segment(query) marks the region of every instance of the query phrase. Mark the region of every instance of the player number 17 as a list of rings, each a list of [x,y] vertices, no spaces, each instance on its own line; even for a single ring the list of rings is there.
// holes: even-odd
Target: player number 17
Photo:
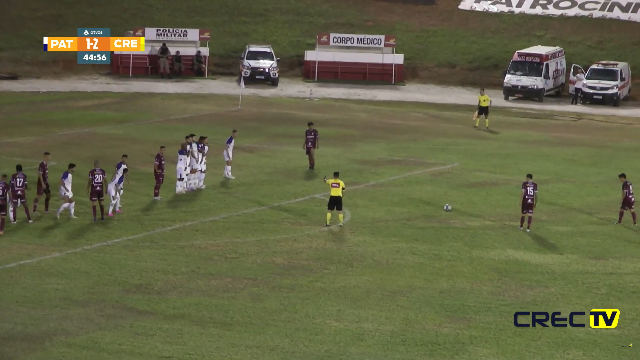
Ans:
[[[94,50],[98,50],[98,40],[97,38],[89,39],[91,38],[86,38],[87,44],[87,49],[89,50],[93,49]],[[93,39],[93,43],[92,45],[92,41]]]

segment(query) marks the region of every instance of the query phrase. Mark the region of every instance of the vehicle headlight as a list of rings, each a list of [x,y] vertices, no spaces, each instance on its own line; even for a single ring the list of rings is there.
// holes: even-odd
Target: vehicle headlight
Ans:
[[[529,88],[532,89],[536,89],[539,87],[536,85],[530,85]]]
[[[246,64],[243,64],[241,65],[244,70],[250,70],[251,68],[250,66]]]
[[[269,71],[272,72],[278,72],[278,70],[279,70],[277,66],[274,66],[270,68]]]
[[[618,85],[615,85],[611,87],[610,90],[614,90],[618,89]]]
[[[510,86],[510,83],[509,82],[505,82],[504,81],[503,86],[508,86],[506,87]]]

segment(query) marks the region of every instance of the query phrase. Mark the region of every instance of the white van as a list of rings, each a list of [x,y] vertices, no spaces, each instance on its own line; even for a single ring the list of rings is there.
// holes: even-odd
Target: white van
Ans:
[[[561,47],[538,46],[516,51],[510,63],[509,67],[505,70],[504,75],[503,90],[504,100],[509,100],[510,97],[525,98],[534,98],[539,102],[543,102],[544,95],[555,94],[559,96],[562,92],[565,85],[565,75],[566,69],[565,52]]]
[[[609,61],[601,61],[592,65],[585,74],[585,79],[582,86],[582,103],[599,102],[616,106],[620,106],[621,101],[629,98],[631,90],[631,73],[629,64],[625,62]],[[575,82],[574,69],[583,69],[579,66],[574,64],[571,70],[569,91],[572,95],[575,91]]]

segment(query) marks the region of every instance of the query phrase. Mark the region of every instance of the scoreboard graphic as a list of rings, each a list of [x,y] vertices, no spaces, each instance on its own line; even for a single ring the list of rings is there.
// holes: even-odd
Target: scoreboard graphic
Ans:
[[[145,48],[145,37],[111,37],[111,32],[109,28],[77,28],[77,37],[43,37],[43,47],[44,51],[77,52],[77,64],[110,64],[111,56],[112,51],[144,52]]]

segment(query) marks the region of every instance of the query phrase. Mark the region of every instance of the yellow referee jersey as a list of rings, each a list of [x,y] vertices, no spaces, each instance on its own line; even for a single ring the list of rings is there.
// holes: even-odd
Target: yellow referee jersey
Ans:
[[[343,192],[346,188],[345,187],[345,183],[338,179],[326,179],[325,183],[330,185],[330,195],[333,196],[337,196],[342,197],[343,193]]]
[[[487,107],[490,105],[491,99],[485,94],[486,95],[482,95],[478,96],[479,104],[479,106],[483,107]]]

